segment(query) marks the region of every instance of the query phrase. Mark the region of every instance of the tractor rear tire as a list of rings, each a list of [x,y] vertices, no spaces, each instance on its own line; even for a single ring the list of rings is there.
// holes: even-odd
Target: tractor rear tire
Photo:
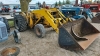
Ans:
[[[7,32],[9,33],[10,32],[10,28],[7,18],[3,17],[1,18],[3,18],[3,22],[4,22],[7,28]]]
[[[16,30],[17,28],[20,32],[24,32],[23,31],[27,30],[27,22],[25,18],[21,15],[15,15],[14,19],[14,23]]]
[[[41,24],[37,24],[36,26],[35,24],[34,30],[35,34],[40,38],[43,38],[45,35],[45,29],[43,25]]]

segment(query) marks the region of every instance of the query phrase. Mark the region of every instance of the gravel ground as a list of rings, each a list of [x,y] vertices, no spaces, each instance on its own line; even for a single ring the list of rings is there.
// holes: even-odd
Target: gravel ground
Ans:
[[[24,32],[19,33],[21,34],[21,38],[22,42],[21,40],[22,43],[20,44],[16,44],[13,39],[13,36],[10,36],[8,40],[4,42],[0,43],[0,51],[7,47],[9,47],[16,46],[20,48],[20,52],[18,56],[100,56],[100,51],[99,53],[100,49],[100,35],[86,50],[82,51],[72,51],[66,50],[62,48],[59,47],[58,42],[58,35],[55,31],[54,32],[52,28],[48,28],[47,30],[46,28],[46,34],[45,38],[39,38],[34,34],[33,30],[28,30]],[[99,31],[100,29],[100,24],[92,23]],[[89,22],[91,22],[90,19],[89,20],[88,18]],[[13,31],[13,28],[12,29]]]

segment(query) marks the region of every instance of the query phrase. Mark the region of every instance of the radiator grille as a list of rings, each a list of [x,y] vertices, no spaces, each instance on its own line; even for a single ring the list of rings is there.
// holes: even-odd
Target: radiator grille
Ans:
[[[7,36],[6,25],[5,27],[1,27],[1,29],[2,37],[6,37]]]

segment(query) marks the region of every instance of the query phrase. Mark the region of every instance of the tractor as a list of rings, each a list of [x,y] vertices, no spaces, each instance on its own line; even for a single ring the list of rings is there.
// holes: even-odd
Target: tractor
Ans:
[[[3,42],[7,40],[9,36],[13,35],[14,37],[15,42],[17,43],[21,43],[21,40],[19,31],[16,29],[11,32],[10,31],[9,23],[8,22],[7,18],[3,17],[0,17],[0,42]]]
[[[49,28],[52,27],[56,32],[57,33],[59,34],[58,42],[60,47],[71,50],[85,50],[98,36],[99,34],[100,36],[100,32],[92,25],[85,19],[79,19],[75,21],[73,21],[69,18],[71,17],[65,17],[58,9],[54,8],[47,9],[43,8],[42,8],[38,10],[34,10],[29,12],[28,9],[28,5],[30,1],[31,3],[31,0],[20,0],[21,7],[21,11],[23,11],[18,15],[16,15],[14,16],[15,28],[22,32],[23,31],[27,30],[28,28],[33,29],[34,29],[35,34],[40,38],[46,37],[45,36],[45,28]],[[93,36],[95,37],[92,37]]]
[[[90,9],[85,9],[82,7],[78,7],[72,6],[70,7],[66,6],[62,6],[62,9],[60,10],[66,17],[70,17],[75,20],[82,18],[88,19],[87,18],[89,17],[91,19],[92,23],[100,23],[100,21],[99,17],[100,17],[99,13],[95,14],[99,16],[94,16]]]
[[[62,6],[61,7],[61,11],[67,18],[69,16],[75,19],[79,19],[83,17],[87,19],[89,15],[90,19],[91,18],[90,15],[93,15],[91,11],[89,9],[85,9],[82,7],[76,7],[72,5],[71,7],[68,7],[68,5],[64,5]]]

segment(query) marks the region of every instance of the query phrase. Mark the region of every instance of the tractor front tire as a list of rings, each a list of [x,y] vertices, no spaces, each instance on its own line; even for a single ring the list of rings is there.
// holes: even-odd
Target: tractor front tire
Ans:
[[[16,30],[17,28],[20,32],[24,32],[23,31],[27,30],[27,22],[25,18],[21,15],[15,15],[14,19],[14,23]]]
[[[36,24],[34,28],[34,31],[36,35],[40,38],[43,38],[45,35],[45,29],[43,25],[41,24]]]

